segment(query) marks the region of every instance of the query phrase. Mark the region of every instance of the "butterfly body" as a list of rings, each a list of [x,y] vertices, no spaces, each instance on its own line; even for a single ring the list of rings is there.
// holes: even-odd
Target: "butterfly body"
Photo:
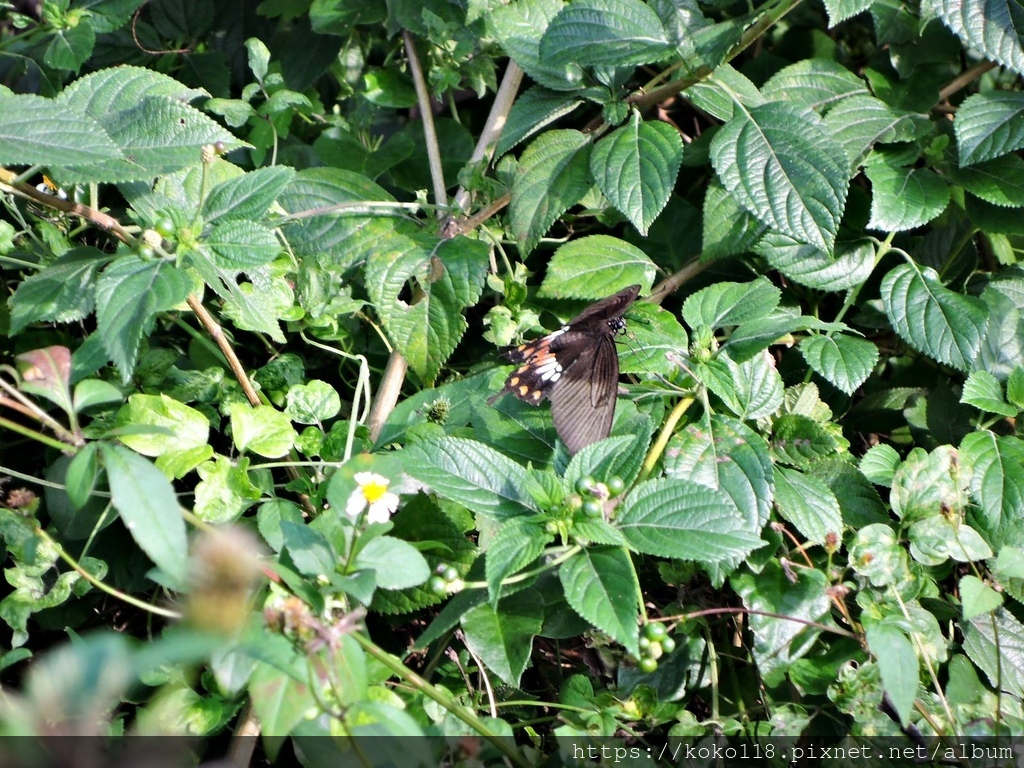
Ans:
[[[557,432],[572,454],[589,444],[608,436],[613,421],[618,381],[618,359],[614,338],[626,327],[622,316],[639,295],[640,285],[634,285],[593,304],[561,328],[543,337],[506,350],[504,355],[519,367],[508,376],[503,390],[528,403],[538,405],[546,398],[551,400],[553,420]]]

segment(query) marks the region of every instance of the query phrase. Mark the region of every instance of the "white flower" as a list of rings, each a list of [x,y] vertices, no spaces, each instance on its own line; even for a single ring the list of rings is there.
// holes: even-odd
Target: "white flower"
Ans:
[[[354,476],[357,487],[350,496],[346,505],[346,514],[351,518],[356,519],[368,506],[369,510],[367,517],[369,523],[382,523],[387,522],[396,509],[399,501],[398,495],[388,491],[389,480],[379,474],[368,472],[357,472]]]

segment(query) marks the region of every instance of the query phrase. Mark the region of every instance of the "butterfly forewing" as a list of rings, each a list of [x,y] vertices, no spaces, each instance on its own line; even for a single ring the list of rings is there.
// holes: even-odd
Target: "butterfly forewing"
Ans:
[[[572,453],[609,434],[613,418],[618,377],[618,360],[613,336],[624,326],[622,315],[638,296],[640,286],[636,285],[594,303],[558,330],[541,338],[504,351],[505,357],[520,366],[507,378],[504,390],[531,404],[540,404],[546,397],[551,399],[554,424],[559,435]]]

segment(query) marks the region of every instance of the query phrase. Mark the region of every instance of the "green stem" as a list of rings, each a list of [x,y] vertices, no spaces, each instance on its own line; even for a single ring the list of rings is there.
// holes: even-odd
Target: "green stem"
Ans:
[[[76,450],[75,446],[69,444],[48,436],[12,421],[0,417],[0,426],[22,435],[40,442],[50,447],[65,453],[72,452]]]

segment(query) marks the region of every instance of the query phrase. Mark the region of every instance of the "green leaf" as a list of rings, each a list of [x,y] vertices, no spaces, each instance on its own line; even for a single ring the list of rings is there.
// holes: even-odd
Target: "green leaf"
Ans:
[[[964,563],[978,562],[992,557],[993,553],[977,531],[957,520],[952,520],[940,515],[934,515],[917,521],[907,527],[907,537],[910,543],[910,553],[915,560],[927,566],[933,567],[941,565],[950,559]]]
[[[782,682],[792,662],[802,657],[813,647],[820,632],[817,628],[807,626],[805,622],[830,624],[829,613],[831,606],[827,593],[827,580],[822,570],[798,569],[795,584],[776,561],[770,561],[757,576],[748,572],[730,578],[730,584],[743,601],[745,607],[754,612],[749,615],[750,628],[754,637],[753,654],[758,666],[759,674],[763,676],[767,685],[772,686]]]
[[[281,253],[281,246],[271,230],[265,226],[254,221],[226,219],[214,224],[204,239],[204,243],[216,256],[215,262],[221,267],[230,271],[246,271],[250,268],[266,264],[274,260]]]
[[[298,571],[304,575],[315,578],[334,573],[338,559],[338,555],[324,534],[300,522],[281,520],[280,531],[283,538],[283,548]]]
[[[966,46],[981,53],[1020,74],[1024,74],[1024,50],[1021,43],[1021,36],[1024,23],[1019,4],[1012,0],[978,0],[966,6],[957,0],[927,0],[923,7],[936,14],[943,22]]]
[[[577,90],[583,77],[582,67],[577,62],[570,60],[561,65],[541,59],[540,50],[541,40],[551,21],[566,6],[562,0],[522,0],[495,7],[489,17],[489,29],[500,43],[502,48],[533,80],[546,87],[558,91]]]
[[[123,402],[123,395],[121,391],[108,382],[97,379],[87,379],[75,385],[73,400],[73,405],[75,413],[81,413],[85,410],[100,406]]]
[[[75,26],[54,30],[54,34],[45,50],[43,58],[47,66],[76,73],[92,54],[96,41],[96,33],[92,25],[83,19]]]
[[[1009,402],[1020,409],[1024,410],[1024,367],[1019,364],[1013,368],[1007,379],[1006,386],[1006,397]]]
[[[782,293],[765,278],[759,278],[753,282],[747,283],[718,282],[693,294],[683,304],[683,319],[692,329],[702,325],[712,328],[722,328],[752,321],[768,316],[778,306]]]
[[[150,426],[160,428],[149,433],[142,431],[125,432],[119,436],[120,441],[133,450],[143,455],[155,457],[173,451],[181,451],[205,446],[208,440],[210,424],[203,414],[165,395],[134,394],[129,397],[128,401],[118,412],[115,423],[119,427],[133,426],[138,427]]]
[[[972,371],[964,384],[960,401],[974,406],[980,410],[990,413],[1010,417],[1017,416],[1018,409],[1005,402],[1001,386],[997,378],[987,371]]]
[[[616,292],[631,284],[640,284],[643,290],[649,288],[656,272],[656,266],[645,253],[635,246],[617,238],[605,235],[596,235],[572,240],[559,247],[548,263],[546,274],[537,296],[548,298],[578,298],[591,300],[603,298]]]
[[[893,476],[900,463],[900,456],[892,446],[883,444],[870,447],[860,459],[860,471],[873,483],[887,487],[891,485]]]
[[[537,510],[527,490],[529,484],[526,470],[506,456],[483,444],[472,440],[446,436],[412,444],[403,451],[402,462],[405,471],[412,477],[428,485],[440,496],[463,505],[477,513],[502,519]]]
[[[232,403],[229,411],[234,445],[241,453],[248,451],[267,458],[277,458],[285,455],[294,446],[297,436],[288,415],[270,406],[250,406],[244,403]]]
[[[51,321],[65,323],[83,319],[92,311],[96,277],[100,269],[110,261],[111,257],[92,247],[84,246],[69,250],[38,272],[28,277],[19,284],[10,302],[11,306],[10,332],[13,336],[32,322]]]
[[[118,511],[132,537],[145,554],[178,586],[186,584],[188,573],[188,547],[184,520],[173,488],[165,476],[148,461],[129,449],[102,442],[100,449],[109,482],[113,505]]]
[[[771,265],[790,279],[812,288],[828,291],[840,291],[861,285],[870,277],[875,265],[876,247],[873,241],[867,239],[850,242],[837,243],[833,257],[821,250],[809,245],[799,243],[781,233],[768,233],[753,250],[767,259]]]
[[[638,0],[575,0],[563,8],[551,21],[540,43],[540,58],[546,64],[564,67],[574,64],[582,66],[622,66],[642,64],[659,60],[670,53],[669,41],[660,20],[651,8]]]
[[[1000,608],[1003,603],[1002,595],[987,585],[977,577],[970,575],[966,575],[959,581],[959,588],[962,606],[963,619],[967,622],[982,614],[991,612]]]
[[[386,248],[371,257],[366,267],[366,282],[372,300],[391,339],[406,358],[413,371],[426,381],[432,381],[460,341],[468,325],[464,317],[464,310],[476,302],[481,293],[488,264],[488,248],[485,243],[462,237],[441,241],[425,236],[415,238],[393,237],[383,244]],[[411,304],[404,301],[401,296],[411,281],[421,293]]]
[[[562,564],[559,570],[559,578],[563,586],[566,600],[575,612],[620,644],[631,654],[639,657],[638,636],[639,607],[637,598],[640,593],[640,586],[629,554],[621,547],[597,547],[586,548]]]
[[[799,348],[810,368],[834,385],[848,394],[852,394],[868,379],[878,360],[879,355],[877,347],[869,341],[842,334],[829,336],[821,335],[810,336],[801,341]]]
[[[413,107],[417,102],[415,89],[411,76],[396,69],[379,69],[366,72],[363,76],[363,83],[362,96],[372,103],[379,106],[399,109]]]
[[[73,411],[72,395],[70,390],[71,360],[70,350],[63,346],[51,346],[22,353],[16,356],[17,368],[21,378],[20,388],[27,394],[43,397],[55,404],[70,415]]]
[[[666,310],[650,302],[637,302],[628,310],[627,339],[620,340],[619,349],[620,360],[619,367],[621,373],[653,374],[669,375],[679,369],[675,356],[687,348],[689,343],[687,334],[674,313]]]
[[[828,431],[822,424],[804,415],[789,413],[778,418],[773,425],[772,446],[781,461],[799,466],[806,466],[823,457],[838,453],[840,449],[840,444],[835,435]]]
[[[880,287],[885,312],[897,333],[914,348],[938,361],[962,370],[968,369],[979,352],[985,330],[986,315],[979,300],[955,293],[941,284],[935,271],[929,268],[921,269],[916,264],[904,263],[887,273]]]
[[[572,206],[581,200],[593,183],[589,169],[589,160],[592,147],[589,137],[579,131],[569,130],[552,130],[538,136],[522,154],[512,185],[509,216],[513,234],[524,254],[530,253],[556,220]]]
[[[489,599],[495,607],[502,594],[501,582],[536,560],[553,537],[545,532],[538,522],[522,518],[512,518],[502,522],[490,541],[487,549],[485,565]]]
[[[976,524],[996,550],[1007,544],[1024,549],[1024,523],[1019,512],[1024,506],[1024,443],[1016,437],[996,435],[988,431],[979,431],[968,434],[960,444],[959,458],[969,476],[971,496],[977,505]]]
[[[141,338],[152,330],[156,313],[170,309],[187,297],[190,285],[184,274],[169,261],[163,260],[145,261],[136,256],[124,256],[114,261],[103,271],[96,288],[96,312],[98,329],[104,348],[120,370],[122,381],[126,383],[131,379]]]
[[[904,633],[895,627],[886,624],[872,623],[867,627],[866,636],[868,646],[878,665],[884,689],[903,725],[908,725],[919,684],[919,664],[913,645]]]
[[[359,552],[353,565],[354,569],[366,568],[375,571],[377,586],[382,589],[391,590],[404,589],[422,584],[430,578],[430,569],[422,554],[408,542],[389,536],[381,536],[370,541]]]
[[[528,89],[517,98],[509,113],[506,124],[501,134],[494,156],[499,158],[522,141],[558,119],[570,113],[583,103],[583,99],[576,96],[548,89],[538,85]],[[514,6],[528,6],[532,3],[516,3],[495,9],[495,15]]]
[[[752,249],[767,229],[753,214],[745,209],[724,187],[716,175],[710,181],[705,195],[703,209],[702,258],[709,261],[743,253]]]
[[[956,450],[945,444],[928,453],[923,448],[913,448],[894,474],[890,499],[894,513],[906,523],[939,514],[945,509],[960,509],[963,505],[961,496],[970,478],[968,474],[957,471],[959,459]]]
[[[839,62],[819,57],[798,61],[783,68],[771,76],[760,90],[766,101],[784,101],[789,104],[810,108],[822,113],[831,111],[859,96],[867,96],[869,92],[866,83]]]
[[[864,169],[872,185],[871,219],[867,227],[888,232],[899,232],[917,228],[937,218],[946,208],[950,200],[949,188],[943,178],[929,168],[911,168],[895,167],[883,162],[870,164]]]
[[[195,467],[201,480],[196,486],[194,512],[201,519],[212,524],[222,524],[232,522],[238,518],[262,496],[261,491],[249,480],[248,471],[249,459],[244,457],[238,459],[237,464],[223,456],[216,456],[214,460],[205,462]]]
[[[713,564],[728,558],[743,558],[761,543],[758,529],[752,528],[725,492],[682,479],[663,479],[644,483],[630,494],[619,509],[618,526],[633,549],[643,553]]]
[[[646,236],[650,226],[665,207],[674,188],[683,156],[683,146],[678,130],[663,122],[643,122],[638,112],[633,112],[630,121],[598,142],[590,157],[590,170],[600,189],[614,206],[628,218],[641,235]]]
[[[824,546],[830,534],[834,537],[837,546],[842,540],[843,520],[839,502],[824,481],[789,468],[777,466],[775,470],[775,503],[780,515],[794,526],[812,542]]]
[[[775,360],[765,351],[738,364],[726,354],[719,355],[700,370],[706,375],[705,383],[733,414],[744,420],[751,420],[773,415],[783,403],[783,381],[775,366]]]
[[[770,103],[737,113],[717,133],[711,143],[711,156],[714,167],[726,188],[743,206],[771,228],[831,253],[845,204],[850,173],[845,163],[837,162],[835,143],[817,114],[778,103]]]
[[[308,660],[292,648],[290,642],[281,635],[268,634],[260,643],[261,651],[266,652],[271,645],[286,646],[277,651],[283,662],[273,665],[261,661],[257,663],[248,683],[248,693],[263,732],[267,734],[286,735],[306,718],[307,713],[316,706],[316,699],[308,684]]]
[[[294,169],[284,166],[257,168],[257,169],[215,185],[203,202],[202,214],[205,221],[210,223],[220,218],[252,221],[261,219],[277,198],[296,176]]]
[[[875,97],[864,94],[845,99],[833,107],[823,121],[834,137],[842,146],[849,160],[849,168],[854,169],[859,167],[876,144],[889,144],[913,141],[932,130],[932,125],[927,116],[898,109]]]
[[[517,686],[531,654],[533,639],[543,627],[543,599],[539,593],[533,590],[527,590],[503,599],[496,610],[488,602],[473,608],[462,617],[461,623],[467,646],[475,656],[483,661],[502,681],[511,686]]]
[[[849,547],[849,560],[854,572],[865,578],[875,587],[900,584],[903,579],[909,577],[907,552],[897,541],[895,532],[888,523],[867,525],[857,531]]]
[[[969,620],[963,625],[963,648],[968,657],[984,672],[993,686],[997,686],[1019,698],[1024,696],[1024,626],[1006,608],[1000,608],[992,615],[986,613]]]
[[[1001,157],[1024,147],[1024,94],[1012,91],[989,91],[971,95],[962,102],[957,111],[954,127],[957,143],[959,164],[961,168],[983,161]]]
[[[288,389],[285,413],[294,421],[301,424],[317,424],[337,416],[341,409],[341,399],[336,390],[329,383],[314,379],[302,384],[293,385]]]
[[[79,163],[100,162],[121,157],[121,151],[104,129],[100,121],[86,115],[82,110],[66,104],[32,95],[4,95],[0,92],[0,163],[7,165],[42,164],[57,166]]]
[[[993,160],[979,163],[963,169],[949,169],[948,176],[951,182],[960,186],[985,201],[997,206],[1017,208],[1024,205],[1024,160],[1015,155],[1009,155]]]

